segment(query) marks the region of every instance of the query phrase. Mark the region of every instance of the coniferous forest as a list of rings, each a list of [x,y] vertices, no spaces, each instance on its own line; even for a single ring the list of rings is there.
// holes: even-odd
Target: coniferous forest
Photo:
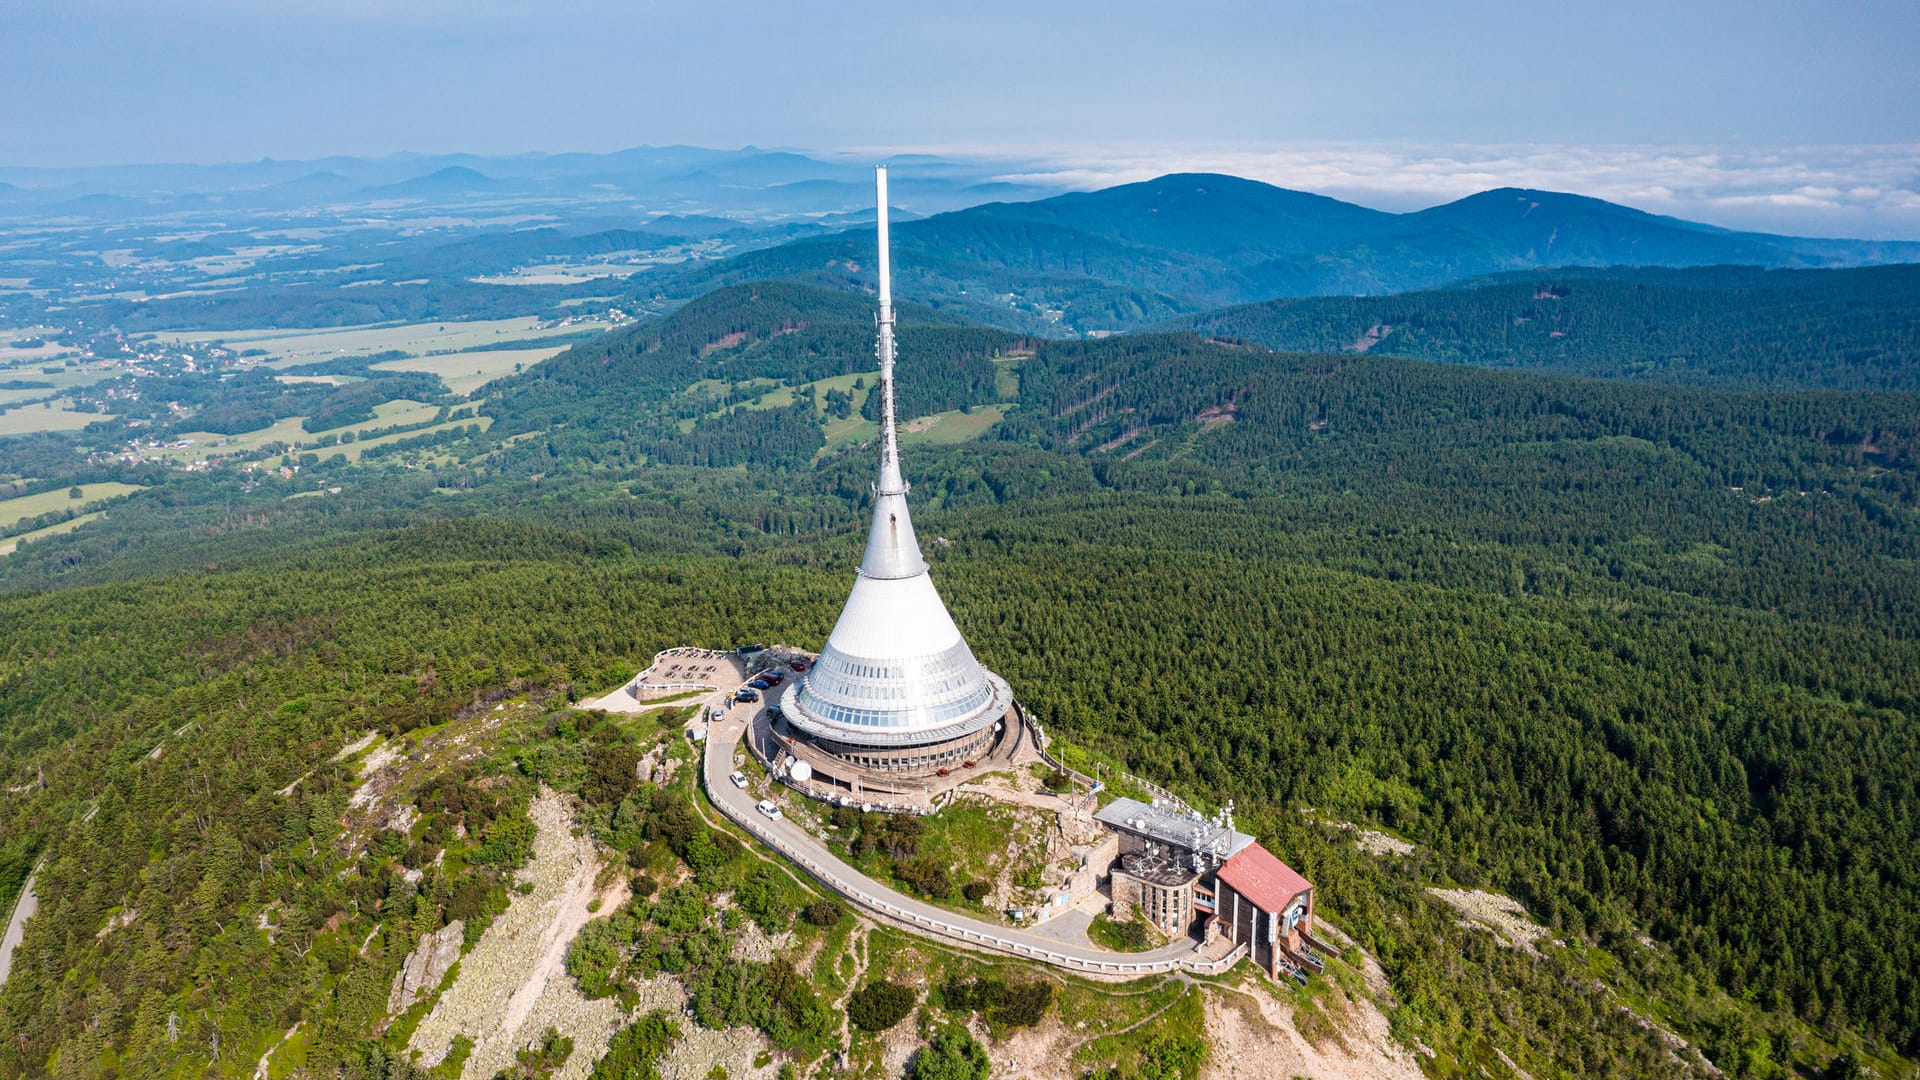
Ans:
[[[1775,379],[1831,362],[1772,332],[1737,341],[1749,378],[1676,386],[1395,358],[1392,335],[1370,351],[1289,353],[1187,333],[1039,342],[913,308],[902,313],[903,416],[1004,406],[1007,416],[970,441],[913,444],[905,459],[937,583],[969,642],[1058,737],[1212,807],[1233,800],[1246,827],[1317,883],[1324,912],[1379,960],[1397,1004],[1390,1021],[1435,1075],[1471,1075],[1499,1049],[1538,1076],[1648,1076],[1686,1069],[1654,1026],[1668,1027],[1730,1077],[1821,1075],[1837,1060],[1910,1076],[1920,1043],[1920,421],[1910,349],[1889,337],[1862,369],[1903,375]],[[208,1064],[209,1045],[260,1047],[299,1019],[312,1026],[315,1075],[390,1076],[374,1027],[412,935],[497,914],[526,848],[526,802],[538,782],[581,794],[598,835],[659,847],[712,887],[743,888],[747,872],[672,809],[596,780],[626,738],[563,707],[616,686],[667,645],[780,641],[816,647],[833,624],[858,557],[872,448],[829,433],[857,412],[816,385],[872,366],[867,302],[796,284],[765,283],[714,292],[666,319],[579,345],[490,389],[487,430],[461,429],[415,469],[393,455],[307,467],[343,490],[309,499],[275,476],[174,480],[61,539],[29,544],[0,562],[0,889],[9,900],[33,867],[40,905],[0,995],[0,1071],[10,1075],[193,1075],[251,1070],[245,1053]],[[332,756],[362,732],[430,739],[512,698],[541,707],[489,760],[508,781],[434,791],[420,836],[369,836],[363,851],[335,844],[354,780]],[[818,1038],[817,1002],[787,980],[771,1004],[733,1009],[723,989],[746,974],[704,954],[662,893],[644,935],[690,966],[696,1005],[804,1048]],[[1428,886],[1487,888],[1517,898],[1557,943],[1537,956],[1500,948],[1429,897]],[[1367,854],[1335,822],[1383,829],[1416,847],[1402,858]],[[1633,374],[1631,355],[1607,371],[1608,337],[1558,367],[1579,374]],[[1215,335],[1259,336],[1224,320]]]

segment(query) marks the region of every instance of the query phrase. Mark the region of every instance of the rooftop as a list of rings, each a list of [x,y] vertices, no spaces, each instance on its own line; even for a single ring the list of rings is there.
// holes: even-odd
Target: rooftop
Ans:
[[[1219,868],[1218,879],[1263,910],[1276,913],[1283,912],[1296,896],[1313,888],[1312,884],[1296,871],[1255,842]]]
[[[1123,856],[1120,861],[1120,868],[1124,873],[1163,887],[1177,887],[1193,880],[1198,875],[1185,860],[1166,847],[1157,845]]]
[[[1153,806],[1130,798],[1117,798],[1098,811],[1094,818],[1107,826],[1141,835],[1185,851],[1207,851],[1224,860],[1234,857],[1255,842],[1253,837],[1171,809]]]

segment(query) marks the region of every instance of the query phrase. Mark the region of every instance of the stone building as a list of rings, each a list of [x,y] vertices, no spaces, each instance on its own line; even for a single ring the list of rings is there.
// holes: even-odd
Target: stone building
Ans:
[[[1167,934],[1218,934],[1247,947],[1251,959],[1271,976],[1303,976],[1322,967],[1312,929],[1314,890],[1310,882],[1247,835],[1233,830],[1230,813],[1211,820],[1182,810],[1120,797],[1098,811],[1095,819],[1118,835],[1117,855],[1109,870],[1109,889],[1116,918],[1136,912]]]

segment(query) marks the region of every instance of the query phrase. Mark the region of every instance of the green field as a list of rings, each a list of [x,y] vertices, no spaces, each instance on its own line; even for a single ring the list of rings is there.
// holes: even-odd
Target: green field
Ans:
[[[365,451],[389,443],[436,433],[453,427],[477,424],[484,430],[492,424],[492,417],[479,416],[435,425],[421,429],[372,438],[320,451],[326,457],[338,452],[345,455],[349,461],[358,462]]]
[[[205,432],[184,432],[179,439],[189,441],[188,446],[158,448],[147,452],[149,457],[181,463],[204,459],[210,455],[225,457],[254,451],[272,443],[281,442],[300,447],[295,453],[314,451],[330,456],[337,451],[356,461],[367,447],[442,429],[445,425],[377,437],[336,447],[317,448],[313,445],[327,435],[340,436],[365,430],[401,425],[423,424],[438,415],[439,407],[407,399],[400,399],[376,405],[374,419],[311,433],[302,428],[302,417],[285,418],[268,427],[234,435]],[[491,423],[490,418],[476,418],[484,426]],[[475,420],[448,422],[469,424]]]
[[[8,348],[0,348],[0,382],[17,381],[48,384],[44,389],[39,387],[15,390],[0,390],[0,407],[10,402],[46,397],[58,391],[74,387],[91,385],[119,373],[118,365],[110,361],[86,360],[74,355],[64,360],[56,358],[26,359],[36,354],[30,351],[23,356]],[[44,367],[58,367],[63,369],[49,373]]]
[[[59,335],[62,331],[52,328],[36,326],[0,331],[0,371],[17,362],[43,362],[63,356],[78,353],[72,347],[51,342],[24,348],[13,348],[13,342],[36,338],[44,339]]]
[[[1032,352],[1018,352],[994,358],[996,391],[1002,400],[1012,401],[1018,398],[1020,388],[1018,370],[1021,363],[1032,356]]]
[[[19,406],[0,414],[0,436],[17,435],[39,432],[64,431],[76,431],[93,422],[112,418],[107,414],[73,411],[54,405],[44,403]]]
[[[971,441],[979,438],[1005,417],[1009,407],[1005,405],[983,405],[973,407],[971,413],[953,410],[911,420],[904,425],[900,435],[901,445],[910,445],[918,443],[948,445]]]
[[[113,481],[80,485],[83,494],[80,499],[71,499],[66,488],[0,501],[0,528],[6,528],[22,520],[69,507],[77,507],[100,500],[115,498],[141,489],[137,486]]]
[[[377,370],[390,371],[425,372],[439,376],[453,393],[466,396],[493,380],[538,363],[562,351],[562,346],[548,348],[488,350],[383,362],[374,366]]]
[[[103,511],[94,511],[41,529],[26,533],[0,541],[0,556],[10,555],[22,544],[71,531],[80,526],[103,516]]]
[[[218,342],[236,350],[261,349],[267,351],[266,364],[278,368],[317,362],[335,356],[361,356],[394,350],[418,354],[476,349],[501,342],[579,333],[584,326],[548,327],[540,317],[523,317],[514,319],[431,322],[392,325],[351,327],[327,330],[250,329],[162,334],[156,339],[186,345]],[[429,370],[424,368],[406,368],[401,370]]]
[[[218,450],[221,457],[252,451],[273,442],[291,443],[315,437],[301,430],[301,417],[288,417],[268,427],[233,435],[201,431],[180,433],[177,441],[186,441],[189,445],[182,447],[169,446],[144,451],[149,458],[179,462],[187,462],[205,458],[209,451]]]

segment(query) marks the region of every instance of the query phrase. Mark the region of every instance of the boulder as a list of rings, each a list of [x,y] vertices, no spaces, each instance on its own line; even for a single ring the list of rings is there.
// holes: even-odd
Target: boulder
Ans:
[[[464,921],[455,920],[436,932],[424,935],[396,974],[390,993],[388,1013],[393,1015],[404,1011],[434,989],[459,958],[464,936]]]

